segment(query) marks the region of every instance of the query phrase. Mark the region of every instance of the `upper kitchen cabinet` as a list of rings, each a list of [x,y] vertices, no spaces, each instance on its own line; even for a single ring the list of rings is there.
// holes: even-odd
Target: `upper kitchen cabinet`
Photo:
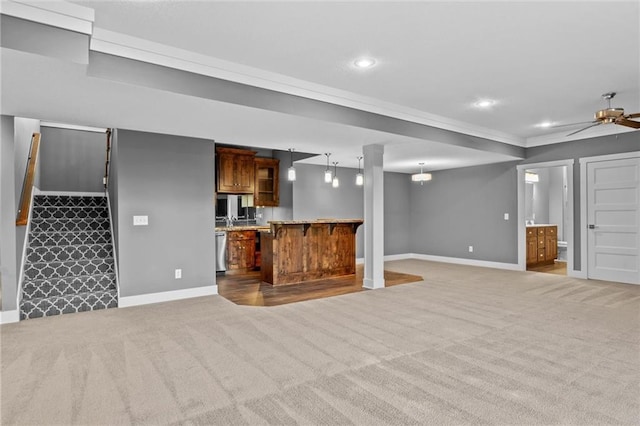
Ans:
[[[256,157],[254,162],[255,166],[254,201],[254,205],[263,207],[266,206],[274,207],[279,205],[279,159],[263,158]]]
[[[245,194],[253,194],[255,177],[254,161],[256,152],[254,151],[240,149],[220,147],[216,148],[217,160],[217,193]]]

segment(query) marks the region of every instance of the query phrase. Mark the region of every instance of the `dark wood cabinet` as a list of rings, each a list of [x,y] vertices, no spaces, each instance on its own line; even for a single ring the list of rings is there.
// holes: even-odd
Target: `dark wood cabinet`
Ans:
[[[254,205],[264,207],[274,207],[279,205],[279,159],[255,157],[254,162],[255,168],[254,172],[255,176],[254,189]]]
[[[527,246],[526,259],[527,266],[536,266],[546,264],[552,264],[557,257],[557,226],[528,226],[526,229]]]
[[[240,149],[220,147],[216,149],[217,161],[217,193],[248,194],[254,194],[254,189],[255,172],[254,165],[255,151],[244,150]]]
[[[231,271],[244,271],[252,269],[256,266],[255,261],[256,237],[256,231],[228,231],[227,242],[227,269]]]

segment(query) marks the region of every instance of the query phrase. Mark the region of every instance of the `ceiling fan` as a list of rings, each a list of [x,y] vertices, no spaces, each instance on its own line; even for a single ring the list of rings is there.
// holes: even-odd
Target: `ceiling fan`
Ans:
[[[588,123],[589,125],[583,128],[566,135],[570,136],[599,125],[612,123],[637,129],[640,129],[640,122],[631,119],[640,118],[640,113],[626,114],[625,116],[623,108],[611,108],[611,99],[615,97],[616,92],[610,92],[602,95],[602,98],[608,102],[608,108],[600,110],[595,113],[594,120],[589,122],[569,124],[570,125],[556,126],[557,127],[562,127]]]

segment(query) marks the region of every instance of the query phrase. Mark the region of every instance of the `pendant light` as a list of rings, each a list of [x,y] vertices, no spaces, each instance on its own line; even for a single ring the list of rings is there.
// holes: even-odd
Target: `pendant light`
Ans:
[[[357,157],[359,163],[358,164],[358,172],[356,175],[356,182],[355,182],[357,186],[362,186],[364,183],[364,176],[361,170],[361,161],[363,158],[364,157],[361,156]]]
[[[333,162],[334,168],[334,173],[332,181],[332,187],[334,188],[338,188],[339,186],[339,181],[337,177],[337,166],[338,162]]]
[[[411,180],[415,182],[420,182],[421,185],[423,185],[425,181],[429,181],[432,179],[432,175],[429,173],[424,173],[423,170],[424,163],[422,161],[420,164],[419,162],[420,168],[420,173],[414,174],[411,176]]]
[[[324,173],[324,182],[327,183],[332,183],[332,173],[330,169],[329,162],[329,158],[331,154],[332,153],[325,153],[325,155],[327,158],[327,165],[326,169]]]
[[[296,171],[293,165],[293,153],[294,149],[290,148],[289,150],[290,154],[290,167],[288,168],[287,179],[289,181],[296,181]]]

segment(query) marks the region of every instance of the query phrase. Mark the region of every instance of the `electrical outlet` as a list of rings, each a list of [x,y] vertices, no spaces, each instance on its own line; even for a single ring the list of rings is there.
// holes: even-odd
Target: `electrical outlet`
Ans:
[[[147,226],[148,224],[148,216],[144,215],[145,216],[133,216],[133,225],[136,226]]]
[[[509,213],[504,213],[504,220],[507,221],[509,220]]]
[[[473,252],[474,249],[472,245],[471,244],[468,248],[468,250],[470,253]]]
[[[175,269],[175,279],[181,279],[182,277],[182,270],[180,269]]]

